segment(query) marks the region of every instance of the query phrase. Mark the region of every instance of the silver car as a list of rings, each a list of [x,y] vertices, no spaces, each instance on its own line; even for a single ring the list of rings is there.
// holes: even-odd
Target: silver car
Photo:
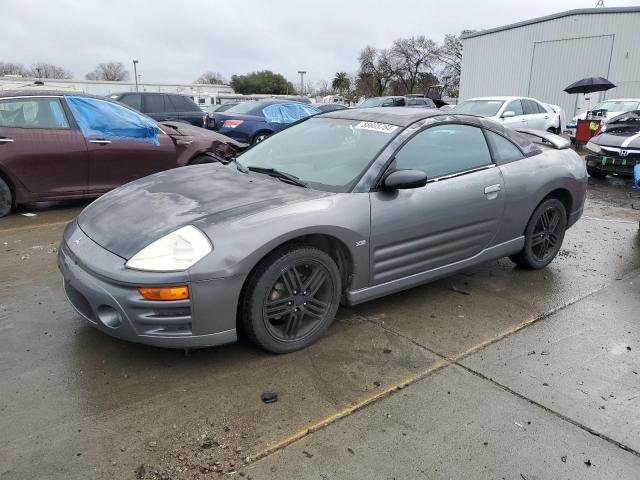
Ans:
[[[564,113],[559,107],[545,104],[533,98],[521,97],[501,96],[503,97],[479,97],[466,100],[454,107],[455,112],[467,114],[480,115],[492,119],[512,128],[525,128],[541,130],[546,130],[560,135],[564,129],[563,122],[559,119],[564,118]]]
[[[430,110],[393,107],[345,110],[318,115],[286,129],[227,164],[210,164],[162,172],[120,187],[91,204],[66,228],[58,259],[66,292],[75,309],[99,330],[122,339],[166,347],[204,347],[235,341],[240,330],[266,351],[284,353],[305,347],[317,340],[332,322],[340,303],[353,305],[421,284],[505,255],[522,267],[539,269],[550,263],[560,249],[566,229],[577,221],[583,210],[587,180],[584,161],[561,138],[547,132],[518,132],[483,118]]]

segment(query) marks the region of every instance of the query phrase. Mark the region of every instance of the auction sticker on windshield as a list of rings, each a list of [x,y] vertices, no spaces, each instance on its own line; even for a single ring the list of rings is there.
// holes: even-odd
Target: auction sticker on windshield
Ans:
[[[386,133],[391,133],[395,131],[398,127],[394,125],[387,124],[375,122],[364,121],[359,123],[355,127],[355,129],[359,129],[376,131]]]

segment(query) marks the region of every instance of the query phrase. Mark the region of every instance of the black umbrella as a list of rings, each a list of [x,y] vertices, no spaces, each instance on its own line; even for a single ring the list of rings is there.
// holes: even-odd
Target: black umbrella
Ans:
[[[564,91],[570,94],[579,93],[587,93],[604,91],[617,87],[612,82],[602,77],[588,77],[573,83],[564,89]]]

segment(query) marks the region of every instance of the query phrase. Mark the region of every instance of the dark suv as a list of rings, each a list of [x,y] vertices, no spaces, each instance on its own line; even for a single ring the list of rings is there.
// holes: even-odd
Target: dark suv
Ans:
[[[183,95],[167,93],[135,92],[126,92],[124,93],[117,93],[109,95],[109,98],[117,100],[136,110],[137,110],[151,117],[157,121],[177,121],[187,123],[200,127],[205,127],[207,115],[197,105],[192,99]]]

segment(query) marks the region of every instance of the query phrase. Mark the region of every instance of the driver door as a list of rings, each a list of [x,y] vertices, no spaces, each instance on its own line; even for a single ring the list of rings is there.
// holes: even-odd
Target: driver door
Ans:
[[[527,116],[525,115],[524,110],[522,103],[520,99],[512,100],[504,107],[502,116],[506,112],[513,112],[515,116],[509,117],[502,117],[501,120],[502,123],[512,128],[528,128]]]
[[[494,167],[482,129],[474,126],[458,124],[446,124],[428,128],[418,133],[397,152],[387,172],[397,169],[415,169],[424,171],[430,179],[426,186],[421,188],[392,191],[375,191],[370,193],[371,207],[371,285],[379,284],[438,268],[472,257],[491,245],[502,219],[504,207],[504,182],[499,168]]]

